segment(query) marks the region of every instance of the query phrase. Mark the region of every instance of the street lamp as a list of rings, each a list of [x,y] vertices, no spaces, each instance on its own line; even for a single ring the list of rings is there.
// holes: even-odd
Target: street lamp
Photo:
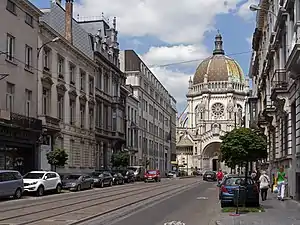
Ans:
[[[40,51],[41,51],[44,46],[50,43],[53,43],[58,41],[59,39],[60,41],[60,37],[55,37],[55,38],[43,44],[41,47],[37,48],[37,52],[38,50],[37,54],[37,58],[39,58]]]
[[[252,12],[259,11],[264,11],[270,13],[276,17],[278,16],[273,12],[273,11],[261,8],[260,6],[253,4],[252,3],[249,7],[250,11],[254,11]]]

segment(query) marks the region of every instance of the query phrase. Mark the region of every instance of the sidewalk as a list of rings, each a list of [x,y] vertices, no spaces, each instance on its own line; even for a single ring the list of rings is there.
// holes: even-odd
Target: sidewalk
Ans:
[[[276,195],[270,193],[267,200],[265,202],[261,202],[261,204],[265,210],[265,212],[257,213],[252,213],[242,214],[239,216],[230,216],[229,213],[221,213],[215,223],[217,225],[276,225],[300,225],[300,212],[299,214],[300,207],[300,203],[293,200],[280,201],[276,199]]]

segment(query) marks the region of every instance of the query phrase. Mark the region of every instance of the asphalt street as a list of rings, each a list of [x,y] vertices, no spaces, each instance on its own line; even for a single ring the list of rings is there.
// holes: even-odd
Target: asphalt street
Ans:
[[[167,225],[171,224],[186,225],[208,225],[218,213],[220,211],[220,207],[218,203],[218,199],[216,185],[215,183],[204,182],[199,179],[199,184],[190,189],[178,194],[174,195],[167,199],[161,201],[146,208],[142,210],[133,212],[125,217],[121,218],[116,222],[110,223],[97,223],[102,225]],[[119,215],[115,215],[116,217]]]

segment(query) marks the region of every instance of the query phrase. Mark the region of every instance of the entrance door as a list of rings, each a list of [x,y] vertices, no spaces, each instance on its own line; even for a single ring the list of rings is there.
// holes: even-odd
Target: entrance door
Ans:
[[[218,170],[217,165],[218,163],[218,159],[213,159],[212,162],[212,169],[213,171],[217,171]]]

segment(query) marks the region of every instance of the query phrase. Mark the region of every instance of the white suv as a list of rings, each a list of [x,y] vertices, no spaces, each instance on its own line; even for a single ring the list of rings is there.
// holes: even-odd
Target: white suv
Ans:
[[[24,186],[24,191],[27,192],[34,192],[38,195],[36,196],[41,196],[43,195],[45,191],[56,191],[56,193],[60,193],[62,189],[62,184],[60,176],[56,172],[48,171],[32,171],[23,176]]]

